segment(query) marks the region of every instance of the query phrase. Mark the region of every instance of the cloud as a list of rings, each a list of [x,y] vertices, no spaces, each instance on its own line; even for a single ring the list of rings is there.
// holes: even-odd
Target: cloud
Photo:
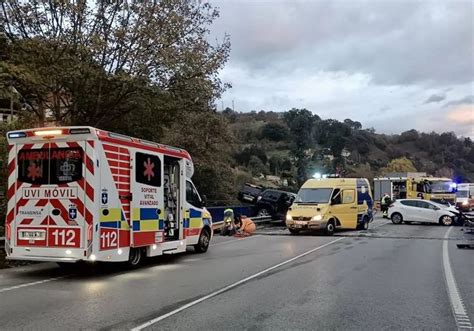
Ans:
[[[446,95],[437,94],[433,94],[424,102],[425,104],[432,103],[438,103],[446,99]]]
[[[457,132],[461,135],[466,136],[474,137],[474,105],[462,105],[455,107],[447,113],[446,118],[451,121],[457,124],[458,126]]]
[[[469,124],[474,126],[474,106],[472,105],[463,105],[457,107],[453,109],[447,114],[447,118],[452,121],[462,124]]]
[[[448,107],[457,105],[470,104],[474,104],[474,95],[470,95],[463,98],[462,99],[454,100],[448,102],[442,107]]]
[[[221,19],[216,22],[215,30],[229,32],[232,40],[232,59],[257,71],[262,71],[279,69],[283,72],[304,66],[309,70],[360,72],[373,76],[374,81],[383,84],[399,84],[419,82],[430,82],[435,85],[444,82],[462,83],[473,80],[473,63],[465,59],[473,59],[472,10],[470,1],[454,1],[447,3],[431,1],[315,1],[230,1],[216,1],[221,10]]]
[[[471,94],[474,80],[473,46],[474,42],[472,1],[460,0],[445,2],[426,0],[393,1],[343,0],[321,0],[317,1],[295,0],[209,0],[220,7],[221,17],[214,23],[211,37],[229,33],[232,45],[230,60],[221,73],[221,78],[234,86],[224,94],[218,105],[228,106],[234,101],[238,111],[261,110],[285,111],[294,107],[304,107],[325,118],[343,119],[348,117],[361,122],[366,127],[373,126],[379,131],[396,133],[413,128],[427,130],[456,130],[454,121],[428,127],[426,117],[441,112],[439,103],[449,98],[445,111],[457,100]]]

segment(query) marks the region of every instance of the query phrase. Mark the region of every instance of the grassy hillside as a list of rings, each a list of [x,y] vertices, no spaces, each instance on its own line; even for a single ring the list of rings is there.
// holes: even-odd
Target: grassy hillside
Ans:
[[[297,168],[304,164],[304,173],[307,178],[316,172],[327,173],[338,173],[348,176],[359,176],[371,178],[392,170],[389,165],[392,160],[403,160],[394,163],[403,170],[413,170],[422,171],[435,175],[451,177],[459,182],[474,182],[474,147],[470,138],[457,137],[455,133],[422,133],[412,130],[396,135],[377,134],[374,129],[365,129],[357,122],[347,119],[342,122],[329,119],[324,120],[315,115],[308,115],[304,109],[301,114],[311,117],[310,129],[303,136],[305,140],[304,160],[297,165],[297,160],[303,158],[295,156],[299,147],[295,144],[300,133],[297,129],[292,131],[293,122],[299,118],[287,116],[283,113],[263,112],[240,113],[227,109],[222,113],[230,123],[230,127],[235,139],[233,147],[233,167],[239,171],[241,178],[258,183],[265,183],[264,175],[273,175],[288,179],[290,189],[297,190]],[[237,181],[238,185],[243,181]]]

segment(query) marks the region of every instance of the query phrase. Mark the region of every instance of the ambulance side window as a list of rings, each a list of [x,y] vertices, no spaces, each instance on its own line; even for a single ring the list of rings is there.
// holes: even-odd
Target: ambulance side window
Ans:
[[[339,189],[334,189],[331,200],[331,204],[333,205],[337,205],[342,203],[341,192],[341,190]]]
[[[135,177],[137,182],[140,183],[152,186],[159,187],[161,186],[161,161],[159,157],[155,155],[148,154],[137,152],[135,159]]]
[[[196,207],[202,207],[202,202],[194,186],[190,181],[186,181],[186,201],[192,205]]]
[[[354,202],[355,198],[355,191],[351,189],[347,190],[343,190],[342,198],[343,200],[342,204],[350,204]]]

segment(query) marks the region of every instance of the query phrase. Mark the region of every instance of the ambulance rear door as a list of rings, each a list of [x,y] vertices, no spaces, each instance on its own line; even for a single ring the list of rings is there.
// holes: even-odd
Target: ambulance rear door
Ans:
[[[87,228],[85,220],[86,211],[85,207],[86,191],[88,191],[89,199],[93,199],[93,189],[86,181],[87,163],[93,162],[86,154],[85,141],[71,142],[58,142],[53,142],[17,145],[17,176],[15,232],[16,246],[59,248],[83,248],[85,244],[85,239]]]

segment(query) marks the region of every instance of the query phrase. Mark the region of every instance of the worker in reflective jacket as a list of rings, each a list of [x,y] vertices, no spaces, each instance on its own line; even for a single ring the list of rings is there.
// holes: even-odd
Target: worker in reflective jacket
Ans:
[[[255,232],[256,228],[256,226],[254,222],[249,218],[243,215],[241,216],[237,216],[235,219],[235,224],[237,228],[237,233],[244,236],[248,236]]]
[[[234,221],[234,213],[232,209],[226,209],[224,212],[223,228],[221,230],[221,235],[226,236],[233,236],[236,232],[236,227],[233,221]]]
[[[381,200],[381,210],[384,218],[387,218],[388,216],[388,209],[390,205],[392,202],[390,196],[389,197],[388,193],[385,193]]]

